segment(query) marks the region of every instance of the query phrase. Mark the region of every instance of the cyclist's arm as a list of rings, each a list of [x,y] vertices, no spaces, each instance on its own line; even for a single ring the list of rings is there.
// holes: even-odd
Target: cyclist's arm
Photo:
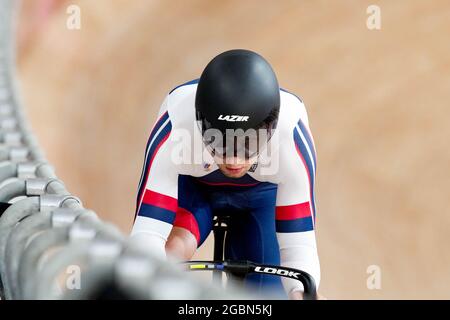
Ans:
[[[165,243],[171,230],[177,207],[178,175],[177,169],[171,158],[172,143],[169,138],[172,128],[172,124],[168,113],[164,109],[167,98],[161,109],[161,114],[152,131],[148,140],[143,168],[138,190],[134,225],[131,234],[134,241],[150,250],[154,251],[161,256],[165,256]]]
[[[299,121],[281,146],[280,157],[280,164],[281,180],[278,187],[276,217],[277,237],[279,242],[281,259],[281,265],[303,270],[312,275],[318,288],[320,281],[320,267],[316,244],[315,229],[315,203],[314,199],[315,157],[314,145],[307,124],[307,118]],[[303,291],[303,287],[300,282],[288,279],[283,279],[283,284],[288,295],[295,291]]]

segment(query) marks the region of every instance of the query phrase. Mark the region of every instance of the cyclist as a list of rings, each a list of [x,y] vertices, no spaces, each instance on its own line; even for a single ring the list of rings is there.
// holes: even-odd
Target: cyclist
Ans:
[[[176,87],[166,96],[147,144],[143,169],[138,190],[135,219],[132,235],[164,256],[168,254],[188,261],[211,232],[214,214],[230,216],[225,246],[225,259],[248,260],[263,264],[281,265],[303,270],[312,275],[318,287],[320,280],[320,269],[315,236],[315,210],[314,189],[316,166],[316,154],[305,107],[300,98],[280,88],[275,73],[267,61],[257,53],[246,50],[231,50],[220,54],[207,65],[200,78]],[[285,290],[291,299],[301,299],[303,288],[300,282],[269,275],[251,274],[245,281],[245,285],[261,292]]]

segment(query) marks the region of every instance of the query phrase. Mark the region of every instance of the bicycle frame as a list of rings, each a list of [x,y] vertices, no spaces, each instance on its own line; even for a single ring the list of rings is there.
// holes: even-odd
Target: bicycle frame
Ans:
[[[214,237],[214,261],[190,261],[185,263],[187,270],[194,271],[203,271],[208,270],[213,272],[213,281],[219,282],[222,278],[222,273],[231,274],[241,279],[245,278],[248,274],[257,273],[275,275],[300,281],[303,285],[304,289],[304,300],[317,300],[317,291],[315,282],[312,276],[306,272],[301,270],[280,266],[259,264],[249,261],[238,261],[224,260],[224,243],[230,217],[226,215],[216,215],[214,221],[213,229]]]

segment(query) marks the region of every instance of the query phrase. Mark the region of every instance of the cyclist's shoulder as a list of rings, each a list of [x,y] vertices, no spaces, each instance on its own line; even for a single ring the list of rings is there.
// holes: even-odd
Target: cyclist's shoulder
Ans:
[[[174,97],[180,95],[184,95],[189,94],[196,91],[199,79],[195,79],[183,83],[176,86],[170,90],[168,94],[170,97]]]
[[[194,108],[195,104],[195,95],[198,79],[195,79],[179,85],[170,90],[166,97],[165,101],[166,109],[170,116],[172,122],[177,123],[182,126],[188,126],[191,122],[195,122],[195,112]]]
[[[298,95],[284,89],[280,89],[281,101],[280,113],[279,120],[279,124],[283,131],[287,131],[287,133],[291,133],[299,121],[308,124],[308,117],[306,108],[302,98]]]
[[[306,110],[304,101],[299,95],[287,90],[283,88],[280,88],[281,107],[281,110],[288,111],[292,113],[294,113],[305,112]]]
[[[280,92],[282,99],[285,98],[290,99],[294,101],[298,104],[298,103],[303,104],[303,100],[298,94],[294,93],[291,91],[287,89],[280,87]]]

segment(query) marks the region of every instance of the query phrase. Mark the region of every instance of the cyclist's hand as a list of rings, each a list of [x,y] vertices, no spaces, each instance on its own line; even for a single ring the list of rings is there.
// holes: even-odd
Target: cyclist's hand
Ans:
[[[299,291],[291,291],[289,294],[289,300],[303,300],[303,292]]]
[[[292,300],[303,300],[303,292],[299,291],[294,291],[289,294],[289,299]],[[324,296],[318,293],[317,296],[317,300],[328,300]]]

